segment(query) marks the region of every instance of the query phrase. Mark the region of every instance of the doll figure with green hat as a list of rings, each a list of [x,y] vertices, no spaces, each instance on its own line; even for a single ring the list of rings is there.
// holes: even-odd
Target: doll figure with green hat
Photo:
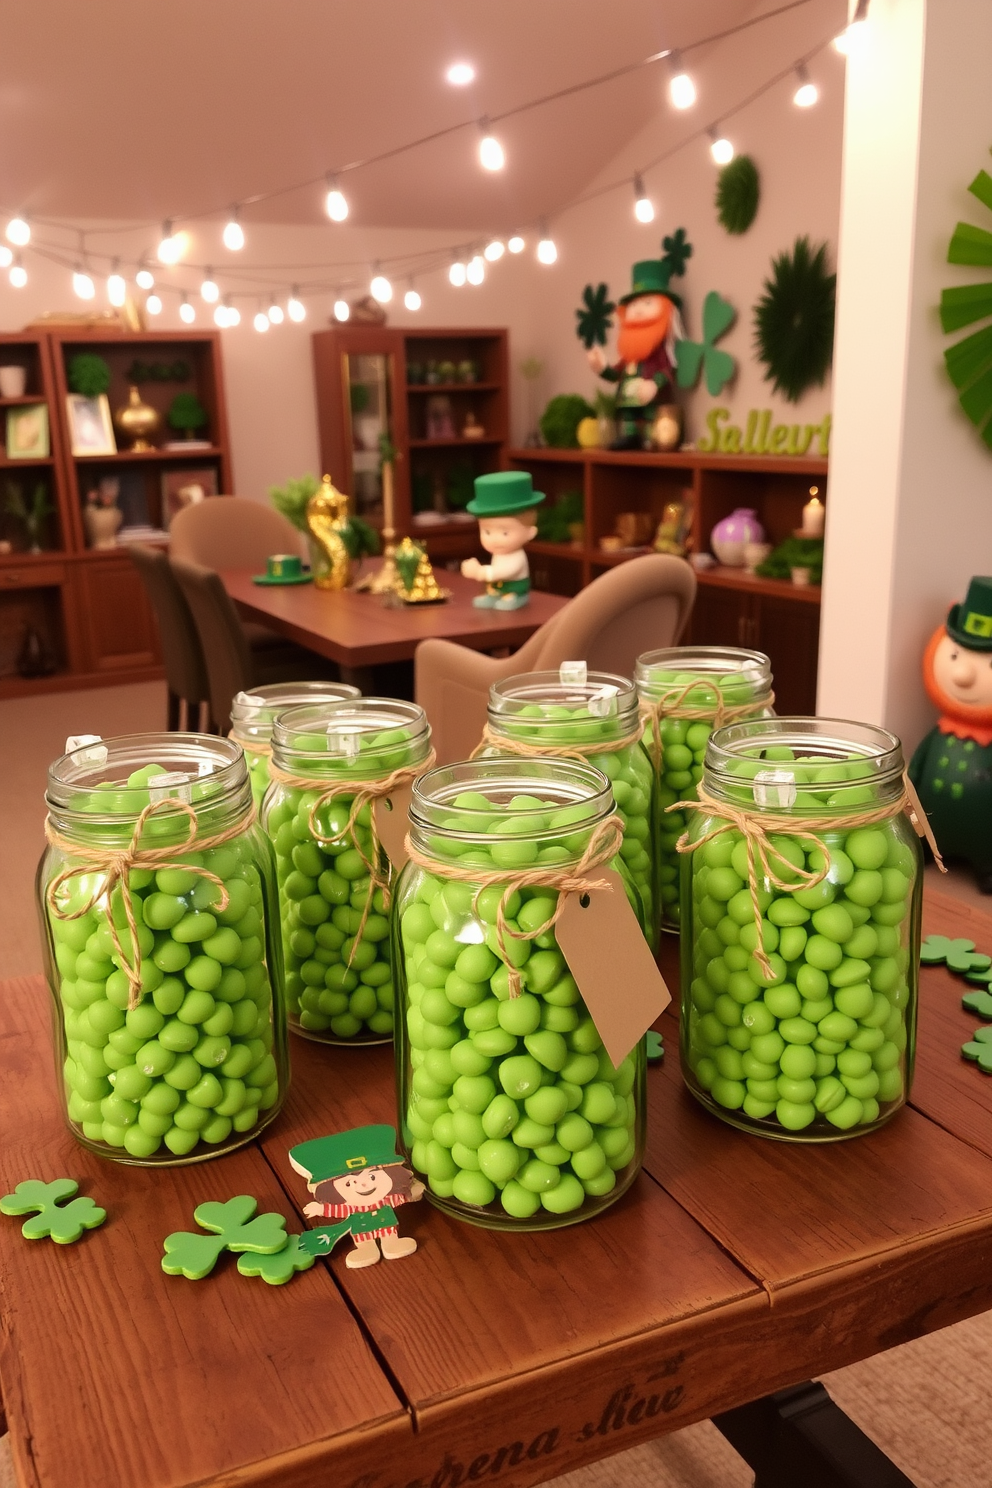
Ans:
[[[415,1238],[400,1237],[394,1207],[420,1199],[425,1189],[396,1151],[396,1129],[387,1125],[371,1125],[303,1142],[288,1151],[291,1166],[304,1177],[315,1200],[305,1206],[304,1213],[311,1218],[327,1218],[338,1222],[313,1229],[301,1236],[300,1246],[311,1254],[328,1254],[340,1238],[350,1233],[355,1247],[346,1257],[346,1265],[354,1270],[376,1264],[381,1256],[389,1261],[407,1256],[418,1249]]]
[[[992,894],[992,577],[972,577],[964,603],[952,605],[946,621],[932,634],[924,655],[922,669],[927,695],[940,712],[937,724],[922,740],[911,759],[909,774],[925,810],[942,857],[967,862],[975,872],[980,891]]]
[[[524,546],[537,535],[536,507],[546,499],[543,493],[534,491],[530,473],[522,471],[501,471],[477,477],[474,482],[474,496],[466,509],[478,518],[480,544],[492,557],[490,564],[482,564],[474,557],[461,562],[462,576],[485,582],[486,592],[472,599],[474,607],[513,611],[528,604],[530,588],[529,566]]]

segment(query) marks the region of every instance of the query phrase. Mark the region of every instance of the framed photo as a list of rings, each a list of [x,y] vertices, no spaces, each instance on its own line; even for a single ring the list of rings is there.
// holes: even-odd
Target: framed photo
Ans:
[[[8,409],[6,421],[6,454],[8,459],[22,459],[29,460],[49,457],[50,451],[50,442],[47,404],[40,403]]]
[[[168,530],[176,514],[185,507],[218,495],[217,468],[206,468],[194,469],[186,468],[162,472],[161,480],[162,510],[161,526]]]
[[[105,393],[92,398],[69,392],[67,396],[67,408],[73,456],[82,457],[116,454],[117,450],[108,399]]]

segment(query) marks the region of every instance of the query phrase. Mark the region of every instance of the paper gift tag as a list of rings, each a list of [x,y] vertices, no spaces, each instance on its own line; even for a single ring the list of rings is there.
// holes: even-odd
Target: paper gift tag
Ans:
[[[597,891],[587,896],[569,895],[556,925],[557,941],[614,1065],[618,1066],[672,999],[627,897],[623,880],[614,869],[598,873],[611,884],[611,891]]]
[[[412,793],[412,782],[407,782],[385,798],[376,798],[373,804],[377,832],[388,857],[395,870],[400,870],[407,861],[405,838],[409,828],[409,815]]]

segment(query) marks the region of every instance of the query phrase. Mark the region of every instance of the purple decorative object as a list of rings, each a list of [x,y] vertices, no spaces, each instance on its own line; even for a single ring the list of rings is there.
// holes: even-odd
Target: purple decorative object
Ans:
[[[750,508],[737,508],[728,516],[715,525],[711,533],[711,546],[718,560],[722,565],[735,567],[744,566],[744,544],[762,542],[766,534],[757,518],[755,510]]]

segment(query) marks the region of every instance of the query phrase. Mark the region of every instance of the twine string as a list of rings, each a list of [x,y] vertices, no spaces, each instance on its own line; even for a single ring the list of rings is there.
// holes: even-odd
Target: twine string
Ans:
[[[553,928],[563,911],[568,895],[583,895],[612,890],[608,879],[588,876],[596,869],[611,862],[622,844],[623,829],[618,817],[611,815],[593,828],[584,851],[574,864],[560,869],[545,867],[522,869],[508,877],[506,870],[487,872],[472,868],[463,868],[422,852],[413,845],[409,833],[406,839],[406,848],[410,860],[431,873],[438,873],[449,881],[465,882],[478,885],[472,901],[473,908],[477,913],[479,896],[485,888],[497,885],[502,887],[496,915],[496,939],[500,957],[507,969],[510,1000],[521,996],[522,982],[519,970],[511,963],[506,938],[533,941]],[[544,923],[529,929],[514,928],[508,924],[507,908],[512,895],[525,888],[546,888],[558,894],[555,910]]]
[[[257,819],[253,808],[224,831],[202,838],[196,813],[191,804],[166,796],[144,808],[136,820],[128,845],[117,850],[79,843],[57,832],[48,816],[45,827],[48,843],[70,861],[46,886],[46,903],[51,916],[60,921],[74,921],[86,915],[106,896],[106,918],[114,951],[128,982],[128,1012],[137,1007],[141,999],[142,957],[129,877],[133,871],[153,871],[170,866],[180,867],[213,884],[220,891],[217,906],[222,913],[229,906],[229,895],[222,879],[208,868],[182,861],[185,854],[210,850],[240,836]],[[187,834],[184,842],[155,848],[141,846],[141,837],[149,818],[167,813],[185,815]],[[83,905],[71,910],[57,903],[60,889],[72,879],[88,874],[99,875],[100,879]],[[113,912],[112,897],[118,887],[130,940],[130,957],[125,952]]]
[[[754,716],[760,709],[774,707],[775,694],[771,690],[765,697],[738,704],[727,703],[721,689],[706,677],[697,677],[680,687],[670,688],[656,698],[640,700],[640,712],[645,723],[651,722],[651,734],[648,746],[657,776],[661,773],[663,750],[661,738],[661,723],[664,718],[711,722],[714,730],[741,719]],[[707,689],[713,694],[714,702],[691,706],[686,700],[696,689]]]
[[[616,740],[591,743],[584,747],[533,743],[496,732],[487,721],[480,741],[467,758],[474,761],[490,748],[501,754],[512,754],[524,757],[535,757],[559,759],[571,759],[587,764],[591,756],[597,754],[618,752],[641,741],[644,731],[644,721],[640,720],[633,730]]]

